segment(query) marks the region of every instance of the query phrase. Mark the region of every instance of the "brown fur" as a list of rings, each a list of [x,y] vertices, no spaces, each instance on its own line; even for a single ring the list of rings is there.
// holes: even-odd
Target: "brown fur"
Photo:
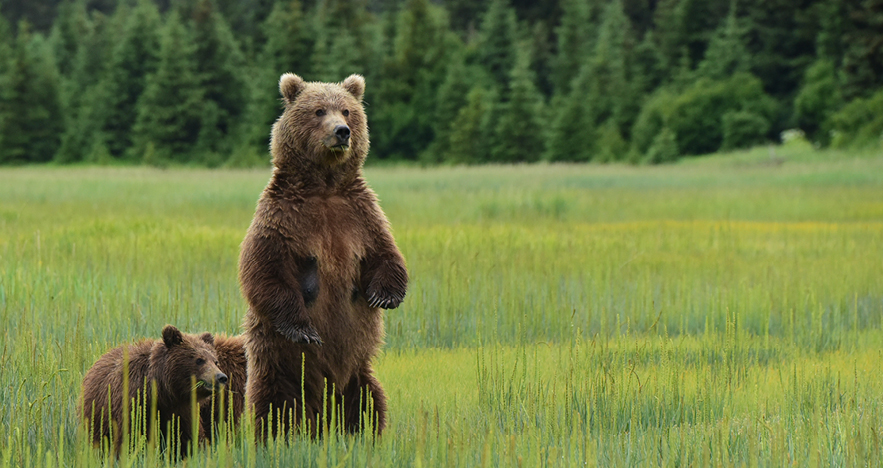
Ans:
[[[244,406],[247,371],[247,365],[243,335],[229,336],[221,334],[215,336],[214,343],[220,370],[228,376],[228,382],[224,390],[220,392],[215,392],[213,398],[202,404],[201,411],[202,424],[206,431],[206,437],[209,441],[213,440],[215,429],[222,423],[231,423],[233,428],[238,427]]]
[[[167,424],[174,420],[179,429],[176,433],[181,456],[188,453],[192,439],[191,399],[192,377],[203,384],[195,389],[197,400],[202,402],[211,397],[213,387],[222,386],[226,378],[218,368],[210,332],[199,335],[184,334],[170,324],[164,327],[161,340],[144,340],[112,349],[98,359],[86,373],[83,384],[83,404],[80,415],[91,435],[92,442],[98,447],[109,442],[118,456],[122,448],[124,431],[149,437],[153,431],[149,416],[152,394],[152,384],[156,384],[157,421],[164,439],[168,441]],[[128,354],[128,408],[138,407],[139,421],[133,421],[124,429],[123,394],[124,390],[123,373],[125,364],[124,351]],[[203,440],[204,430],[200,424],[197,438]]]
[[[341,83],[307,83],[295,75],[285,74],[279,82],[286,109],[273,127],[271,148],[275,170],[260,199],[252,223],[242,245],[240,260],[240,286],[250,306],[245,321],[245,344],[249,358],[246,395],[255,412],[259,437],[286,431],[306,418],[311,434],[330,422],[321,415],[332,414],[345,430],[355,433],[370,423],[379,434],[386,423],[386,399],[382,388],[374,376],[371,362],[384,336],[382,308],[396,308],[404,298],[407,286],[407,270],[376,197],[362,177],[361,170],[369,148],[367,123],[361,100],[365,81],[354,74]],[[334,148],[336,129],[345,124],[351,132],[347,148]],[[372,407],[369,422],[363,418]]]

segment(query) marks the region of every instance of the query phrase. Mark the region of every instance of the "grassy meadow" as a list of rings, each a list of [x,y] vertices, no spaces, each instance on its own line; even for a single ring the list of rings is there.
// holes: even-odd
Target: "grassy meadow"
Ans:
[[[386,313],[387,343],[375,366],[389,397],[390,424],[383,438],[331,435],[315,441],[298,437],[257,448],[247,427],[181,463],[190,466],[301,466],[324,467],[405,466],[878,466],[883,464],[883,206],[883,156],[780,147],[695,159],[660,167],[560,165],[421,168],[375,167],[366,170],[409,265],[412,283],[404,305]],[[166,322],[186,330],[237,333],[246,308],[237,283],[238,249],[270,171],[65,167],[0,168],[0,467],[113,465],[90,448],[75,414],[84,371],[110,347],[142,337],[157,337]],[[175,464],[148,450],[119,460],[122,467]]]

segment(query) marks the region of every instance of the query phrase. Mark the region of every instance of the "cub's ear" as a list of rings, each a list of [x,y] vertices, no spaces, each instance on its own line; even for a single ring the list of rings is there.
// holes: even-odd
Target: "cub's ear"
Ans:
[[[280,77],[279,86],[280,92],[287,104],[288,103],[293,103],[298,95],[306,88],[306,82],[300,77],[292,73],[285,73]]]
[[[207,332],[200,335],[200,339],[206,343],[210,345],[214,345],[214,337],[211,333]]]
[[[365,81],[363,76],[357,74],[353,74],[348,77],[342,82],[342,87],[352,94],[356,99],[361,101],[364,93],[365,87]]]
[[[171,325],[166,325],[162,331],[163,342],[167,348],[171,348],[183,342],[183,336],[181,332],[175,327]]]

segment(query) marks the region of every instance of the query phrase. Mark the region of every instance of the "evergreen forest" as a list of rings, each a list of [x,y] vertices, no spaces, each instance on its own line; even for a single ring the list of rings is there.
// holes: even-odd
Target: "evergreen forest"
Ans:
[[[661,163],[689,156],[779,142],[783,137],[804,138],[819,147],[879,147],[883,133],[883,0],[324,0],[1,0],[0,5],[0,164],[58,163],[180,165],[243,167],[267,165],[270,127],[281,111],[277,82],[282,72],[294,72],[311,81],[340,81],[353,72],[365,75],[367,83],[365,100],[371,131],[371,161],[460,164],[534,162],[539,161]]]

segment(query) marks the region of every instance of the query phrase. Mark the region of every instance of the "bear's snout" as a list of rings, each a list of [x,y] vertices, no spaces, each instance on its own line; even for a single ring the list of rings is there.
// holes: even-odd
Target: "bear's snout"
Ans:
[[[334,134],[337,139],[338,143],[342,145],[348,145],[350,137],[351,132],[349,127],[345,125],[339,125],[334,128]]]
[[[228,382],[228,376],[223,373],[218,373],[215,378],[216,382],[221,385],[226,385]]]

